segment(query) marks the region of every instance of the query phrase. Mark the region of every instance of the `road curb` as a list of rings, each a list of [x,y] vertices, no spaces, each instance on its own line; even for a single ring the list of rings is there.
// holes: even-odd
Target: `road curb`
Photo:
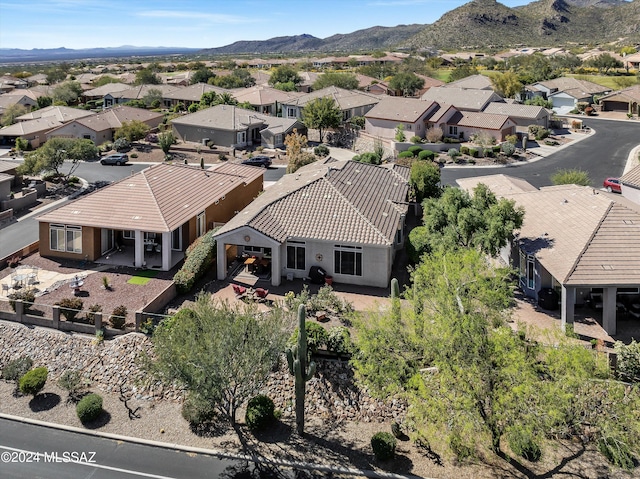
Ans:
[[[223,459],[229,459],[254,462],[253,463],[323,472],[380,479],[431,479],[410,474],[406,475],[393,473],[318,464],[286,460],[241,454],[228,453],[219,450],[187,446],[115,434],[84,429],[76,427],[42,421],[36,419],[26,418],[0,413],[0,418],[12,421],[18,422],[101,438],[144,445],[158,448],[175,450],[188,453],[196,453],[204,455],[213,456]]]

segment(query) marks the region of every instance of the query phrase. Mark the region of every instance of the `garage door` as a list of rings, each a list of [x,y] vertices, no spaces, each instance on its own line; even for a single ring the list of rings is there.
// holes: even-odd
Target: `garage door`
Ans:
[[[629,107],[628,103],[627,102],[615,101],[603,101],[603,111],[608,111],[627,112]]]

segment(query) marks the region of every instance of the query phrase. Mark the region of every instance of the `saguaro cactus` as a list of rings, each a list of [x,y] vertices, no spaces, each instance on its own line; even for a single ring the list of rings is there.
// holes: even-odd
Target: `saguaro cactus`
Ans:
[[[392,315],[393,319],[397,321],[401,319],[400,289],[398,280],[396,278],[392,278],[391,283],[391,301]]]
[[[290,372],[295,378],[296,421],[297,434],[304,435],[304,406],[306,387],[306,382],[312,378],[315,373],[316,367],[315,362],[311,361],[307,364],[308,359],[307,352],[307,339],[305,323],[306,317],[306,310],[304,305],[300,305],[298,309],[298,318],[299,324],[297,345],[287,349],[286,353]]]

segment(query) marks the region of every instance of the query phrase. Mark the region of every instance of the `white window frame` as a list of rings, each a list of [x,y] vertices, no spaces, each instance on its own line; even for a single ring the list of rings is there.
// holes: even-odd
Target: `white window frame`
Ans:
[[[351,276],[363,276],[363,268],[362,247],[358,246],[342,245],[334,245],[334,273]],[[345,253],[354,253],[353,272],[343,271],[342,258]]]
[[[199,237],[206,233],[206,216],[205,211],[200,212],[196,217],[196,237]]]
[[[68,225],[50,224],[50,233],[49,238],[51,251],[78,253],[82,253],[82,227],[78,226]],[[54,246],[53,237],[53,232],[56,231],[56,240]]]
[[[287,118],[295,118],[297,117],[297,113],[296,108],[288,107],[287,108]]]
[[[55,251],[66,252],[66,241],[65,229],[64,225],[50,224],[50,250]],[[54,238],[53,234],[55,231],[55,246],[53,239]]]

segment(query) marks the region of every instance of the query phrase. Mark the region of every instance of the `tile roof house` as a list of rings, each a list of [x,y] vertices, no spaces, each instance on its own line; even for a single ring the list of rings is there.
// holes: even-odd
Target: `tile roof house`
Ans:
[[[334,86],[330,86],[304,95],[298,98],[287,101],[282,103],[282,116],[285,118],[302,118],[302,111],[306,104],[318,98],[323,98],[328,97],[333,99],[342,113],[343,121],[346,121],[355,116],[363,116],[380,101],[379,96],[372,94],[355,90],[348,90],[340,88]]]
[[[29,95],[24,91],[0,94],[0,115],[4,113],[7,108],[13,105],[19,105],[24,106],[28,110],[32,108],[37,106],[37,100]]]
[[[235,245],[239,256],[243,251],[270,264],[272,286],[279,285],[283,276],[290,279],[307,277],[312,266],[320,267],[337,282],[380,287],[388,287],[395,253],[404,243],[407,202],[409,169],[392,164],[381,166],[329,159],[311,164],[283,177],[226,224],[215,234],[219,258],[224,258],[227,245]],[[227,261],[218,261],[218,280],[227,277]]]
[[[548,128],[550,123],[551,116],[551,112],[543,107],[532,105],[525,105],[516,103],[490,102],[482,112],[487,113],[506,115],[514,121],[516,125],[524,131],[530,125],[539,125]]]
[[[204,83],[197,83],[183,88],[179,88],[164,94],[163,97],[166,106],[171,107],[181,103],[187,108],[194,103],[199,103],[204,93],[211,92],[215,92],[216,94],[231,93],[233,91]]]
[[[640,166],[636,166],[625,173],[620,178],[621,190],[622,196],[640,205]]]
[[[610,92],[611,88],[605,87],[589,81],[581,80],[571,77],[560,77],[558,78],[536,83],[525,87],[525,94],[527,98],[541,95],[546,99],[552,101],[554,112],[561,114],[565,114],[576,108],[578,102],[583,102],[594,103],[594,95],[604,95]]]
[[[488,90],[493,91],[494,89],[490,77],[486,76],[487,75],[476,74],[442,85],[443,88],[460,88],[482,90]]]
[[[552,288],[558,291],[561,302],[562,325],[573,322],[574,307],[592,300],[597,308],[602,307],[604,329],[610,334],[616,334],[617,323],[616,311],[624,301],[636,301],[640,296],[640,207],[620,196],[578,185],[560,185],[536,189],[525,181],[499,175],[456,180],[462,188],[469,190],[479,183],[485,183],[497,196],[510,199],[525,209],[524,224],[516,234],[511,248],[507,247],[502,253],[502,258],[520,270],[520,287],[527,296],[538,298],[542,288]]]
[[[131,89],[131,85],[123,83],[109,83],[83,92],[83,96],[88,99],[100,99],[104,98],[107,94],[113,94]]]
[[[229,105],[218,105],[171,120],[174,133],[180,140],[201,143],[211,141],[215,144],[231,148],[241,148],[249,146],[283,147],[285,136],[295,129],[302,133],[306,131],[304,125],[296,119],[289,119],[266,115]]]
[[[634,115],[640,116],[640,85],[637,84],[630,87],[618,91],[614,91],[606,95],[599,98],[598,103],[601,105],[602,111],[616,111],[623,112]]]
[[[394,139],[396,132],[396,127],[400,124],[404,125],[405,132],[407,137],[418,136],[424,139],[427,127],[425,122],[438,107],[438,103],[430,102],[412,98],[394,97],[382,97],[380,102],[365,114],[365,132],[373,137],[379,137],[383,139]]]
[[[298,98],[305,94],[298,92],[287,92],[263,85],[234,90],[232,93],[233,97],[240,103],[249,103],[257,112],[268,115],[277,115],[280,105],[287,102],[292,99]]]
[[[484,110],[487,105],[492,102],[503,102],[504,100],[496,93],[491,90],[481,90],[457,88],[434,87],[430,89],[421,96],[422,100],[448,104],[454,106],[460,110],[480,112]]]
[[[20,116],[15,119],[18,121],[24,121],[42,118],[53,118],[62,123],[76,119],[94,115],[94,112],[65,106],[47,106],[49,107],[42,108]]]
[[[17,138],[19,137],[27,140],[32,148],[37,148],[47,140],[47,134],[52,130],[64,124],[54,117],[44,117],[31,120],[21,121],[5,127],[0,128],[0,144],[7,145],[14,145]]]
[[[175,85],[159,84],[161,85],[141,85],[118,91],[112,91],[104,95],[104,108],[108,108],[120,104],[126,103],[133,100],[141,100],[152,90],[159,90],[161,93],[163,102],[165,107],[167,107],[171,104],[165,100],[165,95],[183,87]]]
[[[39,216],[40,254],[45,257],[78,259],[113,264],[169,270],[183,258],[185,249],[198,237],[218,224],[228,221],[263,190],[263,169],[229,163],[212,170],[203,170],[198,167],[178,164],[158,164]]]
[[[505,141],[507,136],[515,134],[516,130],[516,124],[509,116],[502,114],[496,114],[481,112],[458,111],[452,115],[446,124],[445,136],[449,136],[464,139],[468,139],[473,135],[483,132],[488,134],[494,138],[498,142]]]
[[[73,120],[63,125],[50,130],[46,135],[47,139],[55,137],[78,138],[83,138],[90,139],[97,145],[110,141],[113,141],[115,132],[125,122],[136,120],[140,121],[148,125],[152,129],[157,127],[163,121],[163,114],[124,105],[121,105],[116,107],[110,108],[93,115]]]

